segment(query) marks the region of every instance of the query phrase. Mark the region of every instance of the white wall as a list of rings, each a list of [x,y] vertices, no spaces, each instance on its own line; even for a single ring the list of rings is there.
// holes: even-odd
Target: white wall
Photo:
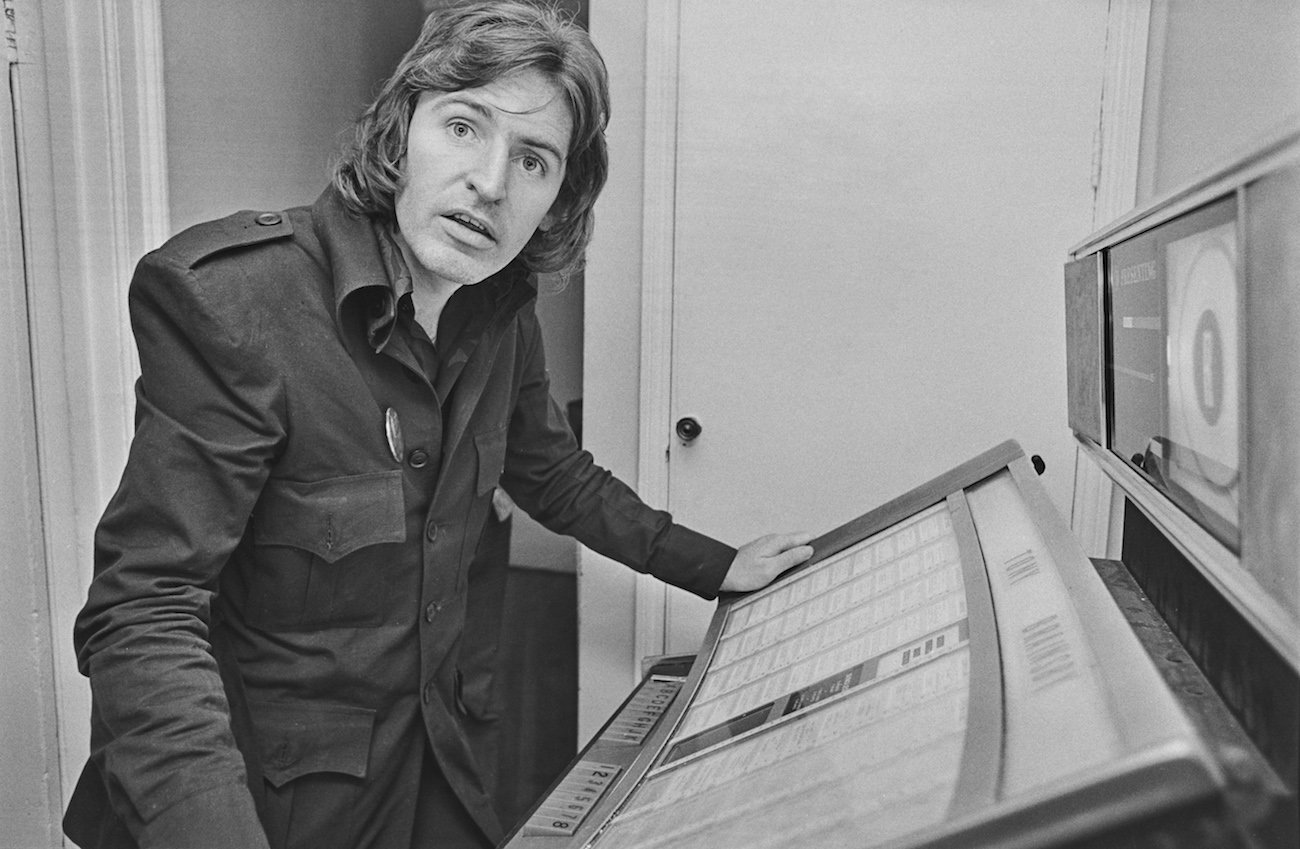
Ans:
[[[1208,170],[1235,158],[1293,120],[1300,111],[1300,59],[1295,52],[1300,41],[1300,4],[1286,0],[1245,0],[1228,4],[1212,0],[1157,0],[1153,5],[1143,116],[1138,199],[1140,204],[1177,189]]]

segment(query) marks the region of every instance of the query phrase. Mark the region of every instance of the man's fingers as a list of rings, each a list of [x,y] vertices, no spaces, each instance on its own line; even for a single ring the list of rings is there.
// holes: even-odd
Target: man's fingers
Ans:
[[[813,537],[812,533],[800,532],[784,534],[771,534],[753,540],[741,547],[721,585],[723,591],[747,591],[760,588],[771,582],[775,577],[809,559],[815,551],[808,543]]]
[[[763,570],[767,575],[769,580],[809,559],[814,551],[812,546],[806,544],[811,535],[805,534],[789,534],[774,539],[768,548],[768,553],[759,559],[767,567]]]
[[[813,553],[813,548],[805,544],[800,544],[783,551],[771,559],[778,565],[777,573],[783,572],[809,559]]]
[[[797,533],[775,534],[764,538],[765,546],[767,555],[778,555],[800,547],[804,547],[813,538],[813,534],[806,532],[795,532]]]

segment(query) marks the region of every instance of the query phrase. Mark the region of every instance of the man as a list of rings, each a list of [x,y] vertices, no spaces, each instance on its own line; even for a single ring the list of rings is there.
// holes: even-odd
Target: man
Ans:
[[[512,2],[451,8],[430,21],[366,115],[329,188],[311,208],[239,215],[189,229],[140,262],[129,295],[142,372],[137,389],[137,429],[123,479],[97,530],[95,576],[75,633],[79,658],[93,691],[92,755],[65,817],[66,832],[85,849],[101,847],[428,847],[489,845],[502,836],[475,752],[492,733],[491,656],[500,564],[469,567],[497,486],[544,524],[625,563],[704,596],[759,587],[811,555],[805,535],[765,537],[735,551],[650,508],[579,449],[550,394],[530,283],[536,273],[575,266],[591,234],[591,208],[604,182],[607,87],[602,62],[582,31],[550,12]]]

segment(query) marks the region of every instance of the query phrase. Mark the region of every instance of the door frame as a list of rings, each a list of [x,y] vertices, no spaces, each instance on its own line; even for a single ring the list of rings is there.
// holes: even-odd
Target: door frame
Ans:
[[[21,253],[25,276],[31,352],[39,500],[46,568],[32,579],[47,599],[51,638],[53,703],[57,714],[57,750],[43,768],[58,776],[64,800],[72,790],[89,748],[90,689],[78,671],[71,643],[72,626],[86,595],[92,568],[94,526],[119,478],[132,431],[133,383],[138,369],[126,311],[125,291],[135,259],[165,238],[169,230],[160,0],[6,0],[22,232]]]
[[[19,201],[20,176],[16,131],[17,111],[10,84],[19,58],[15,18],[5,18],[6,84],[0,92],[0,285],[0,336],[7,348],[0,360],[0,380],[7,402],[0,416],[5,436],[0,461],[11,477],[0,496],[0,521],[12,565],[0,573],[0,645],[7,647],[0,668],[8,688],[5,703],[5,757],[0,763],[0,785],[9,792],[0,802],[0,813],[15,844],[58,845],[56,822],[63,803],[62,789],[50,755],[58,750],[57,713],[55,708],[52,637],[46,583],[46,556],[40,509],[41,490],[36,452],[36,425],[22,213]]]
[[[649,504],[667,505],[670,489],[668,424],[671,414],[675,207],[677,136],[680,0],[648,0],[646,21],[643,236],[641,287],[641,325],[638,482],[638,495]],[[645,573],[636,575],[633,648],[635,660],[665,652],[667,644],[668,587]]]
[[[1094,188],[1093,229],[1099,229],[1135,208],[1139,187],[1139,163],[1143,144],[1143,104],[1152,85],[1158,85],[1158,75],[1147,68],[1150,50],[1160,51],[1162,27],[1160,20],[1153,20],[1153,0],[1122,0],[1108,5],[1105,66],[1101,106],[1094,149]],[[1118,560],[1122,540],[1124,496],[1081,445],[1076,448],[1075,471],[1071,515],[1071,527],[1088,555]]]

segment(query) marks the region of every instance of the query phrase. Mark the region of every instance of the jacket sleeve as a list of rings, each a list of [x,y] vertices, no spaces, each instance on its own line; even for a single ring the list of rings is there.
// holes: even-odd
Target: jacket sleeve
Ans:
[[[553,531],[570,535],[594,551],[705,598],[714,598],[737,551],[732,547],[674,522],[670,514],[647,506],[628,486],[596,463],[590,453],[579,448],[559,405],[551,398],[540,327],[531,309],[519,314],[523,364],[520,392],[510,425],[502,484],[508,493],[531,516]]]
[[[261,343],[256,315],[237,315],[221,288],[161,254],[152,254],[140,262],[128,298],[140,359],[135,433],[122,480],[95,533],[95,574],[74,634],[80,669],[90,680],[98,724],[91,758],[99,764],[114,808],[142,846],[266,847],[231,728],[230,711],[209,640],[210,606],[219,571],[238,542],[283,434],[279,382],[256,353]]]

